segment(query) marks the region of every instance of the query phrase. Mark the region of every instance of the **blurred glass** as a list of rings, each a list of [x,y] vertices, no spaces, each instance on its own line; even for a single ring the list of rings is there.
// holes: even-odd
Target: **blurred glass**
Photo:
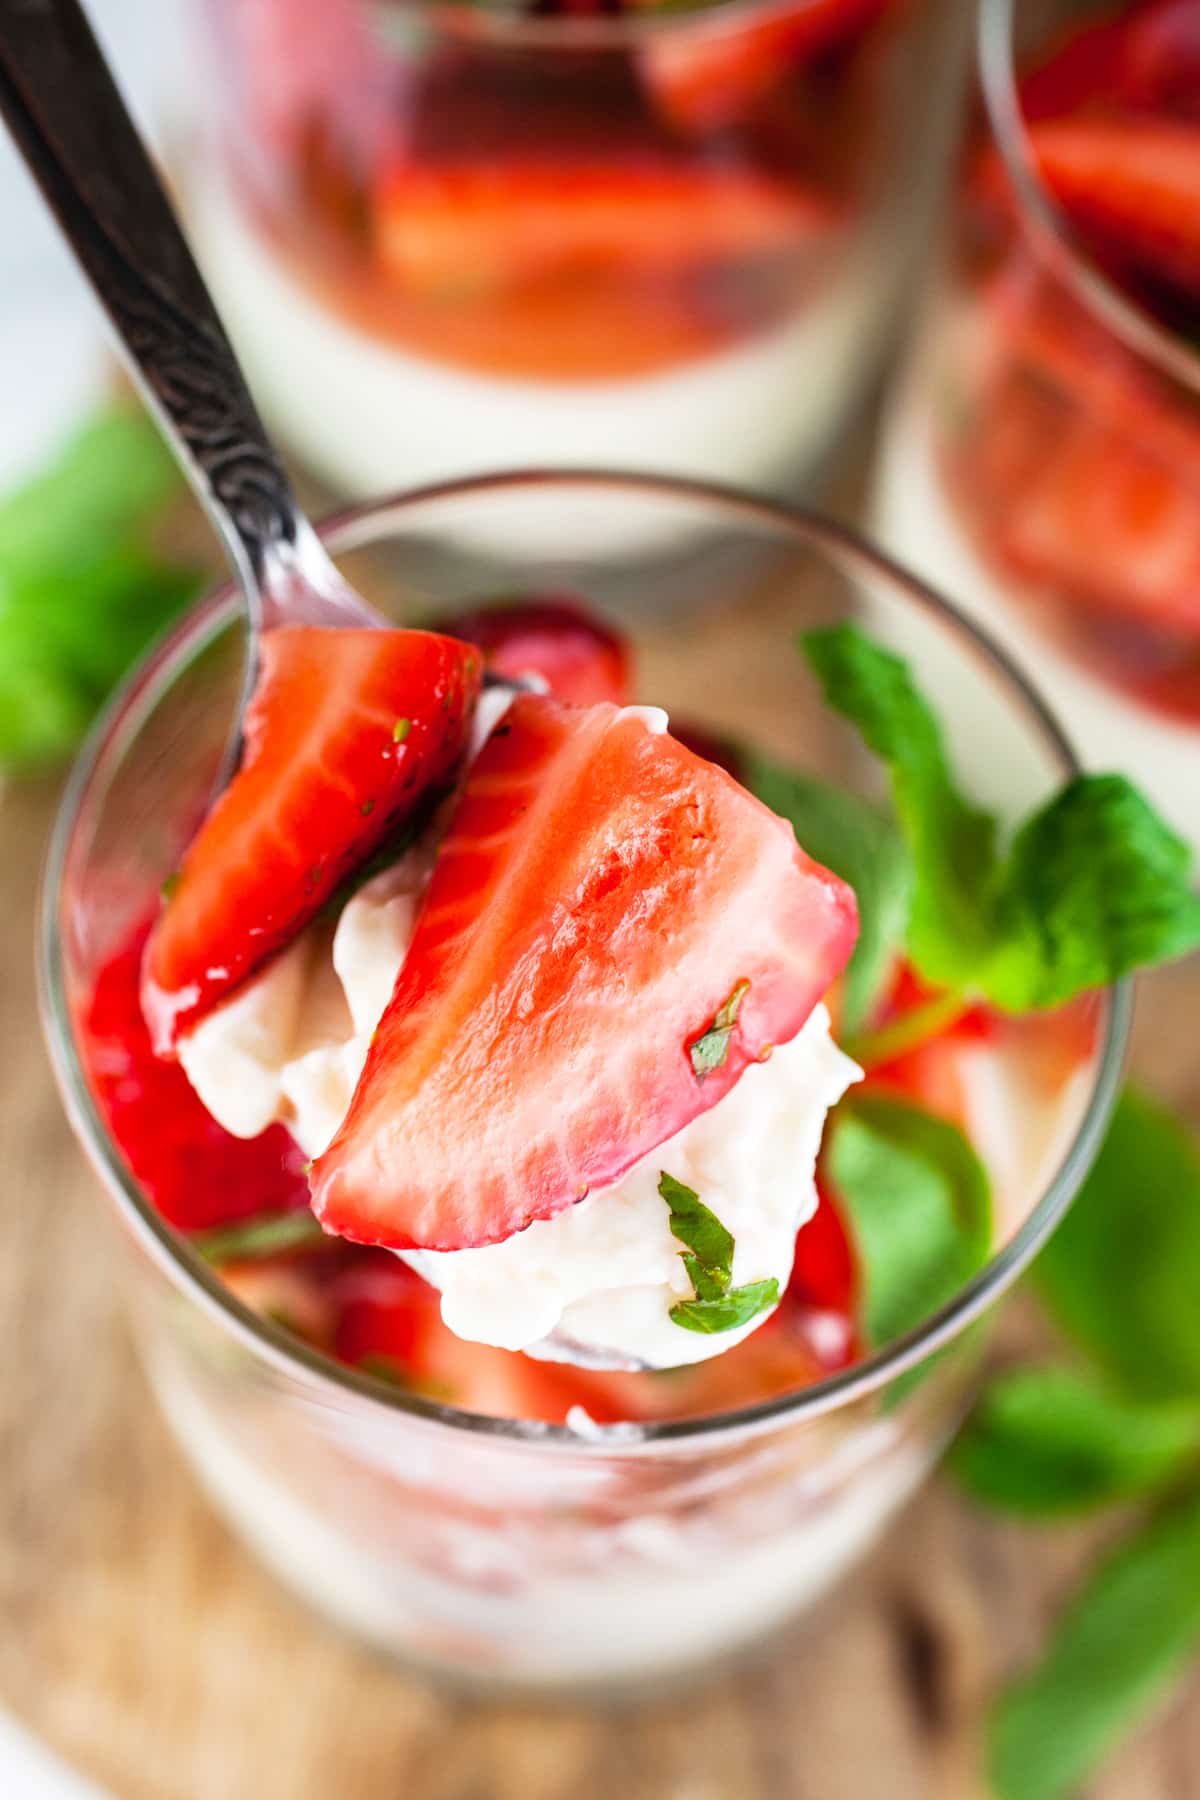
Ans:
[[[996,1246],[989,1266],[923,1327],[838,1374],[783,1397],[729,1396],[730,1411],[660,1424],[559,1427],[470,1414],[334,1364],[244,1306],[149,1206],[104,1127],[80,1061],[79,1021],[98,972],[152,903],[209,792],[237,691],[242,635],[238,605],[225,590],[201,606],[124,688],[67,791],[46,874],[42,976],[46,1030],[70,1115],[112,1202],[128,1251],[128,1298],[147,1370],[167,1418],[214,1500],[265,1561],[312,1603],[382,1648],[463,1678],[547,1686],[648,1681],[733,1653],[811,1602],[861,1556],[927,1472],[968,1404],[982,1344],[975,1323],[1015,1278],[1064,1211],[1086,1166],[1110,1103],[1128,1017],[1124,991],[1096,999],[1091,1044],[1065,1083],[1048,1083],[1036,1031],[1015,1033],[989,1063],[990,1082],[1009,1102],[978,1143],[996,1190]],[[659,579],[616,550],[587,549],[556,567],[560,581],[633,629],[640,697],[861,791],[875,792],[877,771],[823,706],[793,642],[796,630],[867,610],[878,634],[920,642],[919,677],[962,696],[950,732],[969,779],[1010,812],[1026,811],[1070,771],[1069,753],[1035,697],[947,607],[834,528],[751,501],[676,484],[563,476],[513,477],[375,505],[332,526],[328,541],[355,581],[402,620],[529,587],[521,556],[481,563],[473,541],[503,542],[509,513],[524,521],[533,502],[580,526],[579,542],[613,544],[625,518],[673,543],[707,532],[705,555],[679,550],[675,579],[690,588],[686,636],[645,603]]]
[[[740,0],[700,7],[539,8],[365,0],[206,0],[215,54],[214,146],[191,171],[188,203],[205,266],[271,423],[316,472],[351,497],[501,467],[623,467],[730,480],[788,494],[812,472],[876,374],[938,163],[937,144],[957,91],[952,4],[939,0]]]
[[[1035,0],[983,0],[979,45],[981,97],[953,208],[944,265],[930,285],[917,341],[883,440],[876,523],[881,539],[993,629],[1045,687],[1087,763],[1123,767],[1147,790],[1170,821],[1200,849],[1200,322],[1200,298],[1119,286],[1056,203],[1037,162],[1036,134],[1052,121],[1059,155],[1073,157],[1101,206],[1106,184],[1121,178],[1122,137],[1103,150],[1108,120],[1134,132],[1162,126],[1182,164],[1161,174],[1200,195],[1200,121],[1185,119],[1200,103],[1200,76],[1170,48],[1168,13],[1183,25],[1187,6],[1062,7]],[[1118,35],[1139,18],[1147,23],[1141,39]],[[1171,61],[1151,79],[1149,51]],[[1018,87],[1018,71],[1037,70]]]

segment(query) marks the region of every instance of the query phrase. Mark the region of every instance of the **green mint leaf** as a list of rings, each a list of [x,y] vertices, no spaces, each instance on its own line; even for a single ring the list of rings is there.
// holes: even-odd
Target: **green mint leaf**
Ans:
[[[1127,1394],[1154,1400],[1200,1400],[1200,1144],[1165,1107],[1128,1088],[1121,1096],[1104,1143],[1067,1216],[1034,1265],[1034,1279],[1053,1318]]]
[[[673,1236],[688,1249],[682,1256],[695,1296],[671,1307],[669,1317],[682,1328],[705,1333],[722,1332],[739,1327],[779,1301],[779,1287],[775,1277],[730,1288],[735,1239],[693,1190],[663,1170],[657,1189],[670,1208],[670,1228]]]
[[[913,872],[908,849],[893,820],[876,806],[849,791],[775,765],[758,756],[746,754],[745,784],[767,807],[791,823],[799,843],[814,859],[848,882],[857,897],[860,925],[859,936],[842,984],[842,1022],[845,1033],[857,1032],[869,1017],[888,974],[893,955],[903,943],[912,900]]]
[[[971,985],[992,949],[990,924],[983,902],[996,861],[994,818],[970,806],[954,784],[936,717],[914,684],[905,661],[873,642],[854,625],[845,624],[802,634],[801,647],[820,682],[828,704],[857,727],[869,748],[887,764],[896,814],[913,862],[913,884],[908,929],[909,952],[928,981],[957,989]]]
[[[693,1070],[699,1080],[724,1065],[727,1057],[729,1044],[741,1004],[750,987],[749,980],[741,980],[715,1014],[712,1024],[689,1047],[689,1055]]]
[[[411,729],[411,721],[406,717],[399,717],[393,727],[393,740],[397,745],[405,743]]]
[[[972,1497],[985,1505],[1034,1518],[1053,1517],[1100,1507],[1124,1498],[1154,1492],[1175,1479],[1200,1450],[1200,1407],[1129,1401],[1089,1373],[1053,1366],[1014,1368],[995,1377],[986,1388],[951,1453],[951,1467]]]
[[[828,1133],[827,1167],[852,1227],[860,1262],[864,1330],[871,1346],[881,1346],[918,1325],[949,1300],[986,1262],[991,1248],[991,1209],[987,1172],[959,1128],[899,1100],[867,1093],[843,1100],[833,1116]]]
[[[1166,1697],[1200,1647],[1200,1496],[1194,1495],[1137,1531],[1098,1566],[1059,1622],[1041,1663],[1002,1697],[990,1722],[990,1776],[1000,1800],[1064,1800],[1075,1793],[1129,1729]]]
[[[1200,945],[1200,899],[1190,891],[1190,853],[1125,778],[1108,775],[1078,776],[1018,829],[1007,857],[999,857],[993,817],[969,805],[953,779],[935,714],[915,686],[905,662],[849,624],[803,634],[801,644],[831,706],[857,727],[868,746],[887,764],[898,821],[912,857],[914,880],[907,936],[908,952],[923,977],[939,986],[978,993],[1002,1009],[1018,1012],[1049,1006]]]
[[[708,1334],[724,1332],[746,1324],[760,1313],[777,1304],[780,1297],[778,1281],[773,1277],[733,1288],[719,1297],[705,1297],[697,1294],[697,1298],[676,1303],[670,1310],[669,1316],[673,1322],[685,1329]]]
[[[1200,897],[1190,891],[1191,852],[1125,778],[1117,775],[1078,776],[1020,829],[1014,840],[997,909],[1006,951],[995,959],[989,978],[989,996],[1002,1008],[1015,1012],[1055,1006],[1081,992],[1101,986],[1137,968],[1176,958],[1200,944]]]
[[[672,1235],[692,1253],[683,1259],[697,1292],[701,1293],[695,1276],[698,1270],[709,1285],[708,1297],[713,1297],[713,1287],[723,1295],[730,1283],[735,1240],[710,1210],[701,1201],[695,1191],[663,1171],[658,1184],[658,1192],[670,1209],[670,1228]]]
[[[0,505],[0,762],[12,768],[32,767],[63,758],[72,751],[114,683],[198,588],[198,572],[161,554],[151,541],[162,510],[184,492],[182,480],[149,418],[128,405],[104,407],[62,450],[54,463]]]
[[[190,1239],[192,1247],[207,1261],[213,1264],[262,1259],[284,1252],[326,1245],[331,1241],[307,1207],[284,1212],[260,1214],[194,1234]]]

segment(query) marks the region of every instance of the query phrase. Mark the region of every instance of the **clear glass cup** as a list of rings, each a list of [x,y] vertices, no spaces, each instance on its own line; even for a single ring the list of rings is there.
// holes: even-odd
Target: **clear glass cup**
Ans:
[[[1169,331],[1119,289],[1074,235],[1038,171],[1017,86],[1018,75],[1073,27],[1094,26],[1096,8],[1046,5],[1042,0],[982,0],[979,46],[980,105],[951,218],[946,254],[926,298],[920,328],[882,440],[874,527],[885,546],[950,591],[1037,675],[1087,763],[1123,766],[1150,793],[1169,820],[1200,849],[1200,349],[1183,334]]]
[[[106,1129],[83,1064],[79,1020],[97,972],[153,901],[208,795],[237,691],[242,630],[238,600],[225,588],[200,605],[130,678],[99,725],[68,786],[48,857],[40,963],[46,1032],[69,1114],[109,1196],[127,1248],[127,1297],[150,1382],[167,1419],[216,1504],[268,1565],[317,1607],[384,1649],[458,1678],[547,1688],[644,1683],[736,1652],[810,1603],[863,1554],[927,1473],[969,1401],[982,1347],[977,1323],[1018,1275],[1066,1209],[1102,1130],[1118,1075],[1129,1010],[1124,988],[1095,998],[1090,1048],[1050,1102],[1034,1042],[1019,1037],[988,1075],[1008,1082],[1009,1105],[976,1135],[996,1191],[996,1243],[989,1266],[922,1328],[803,1390],[669,1423],[553,1426],[467,1413],[336,1364],[247,1308],[151,1207]],[[503,542],[506,515],[537,503],[579,523],[583,544],[616,543],[604,523],[644,514],[676,541],[687,630],[672,625],[653,604],[659,576],[619,550],[590,549],[534,572],[622,621],[634,636],[639,696],[864,792],[877,790],[877,770],[821,704],[792,639],[799,628],[866,613],[877,635],[907,642],[923,680],[961,698],[949,725],[955,753],[978,793],[1012,817],[1072,771],[1070,752],[1034,692],[953,609],[834,526],[723,491],[641,477],[506,476],[382,502],[331,523],[326,540],[355,581],[400,619],[429,618],[490,594],[529,590],[532,573],[517,555],[480,560],[474,541]]]
[[[948,0],[729,0],[713,5],[585,12],[380,0],[204,0],[214,54],[213,140],[186,180],[192,228],[204,265],[270,422],[320,476],[349,498],[504,467],[613,466],[734,481],[790,495],[823,455],[879,367],[896,298],[922,223],[961,63]]]

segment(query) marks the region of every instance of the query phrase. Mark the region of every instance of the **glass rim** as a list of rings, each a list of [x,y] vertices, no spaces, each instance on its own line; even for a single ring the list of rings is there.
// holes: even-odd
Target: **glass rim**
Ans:
[[[563,13],[531,13],[507,4],[480,4],[478,0],[427,0],[415,10],[451,27],[456,34],[476,40],[540,48],[593,49],[617,48],[711,25],[714,33],[816,8],[823,0],[675,0],[669,5],[609,14]],[[383,13],[403,14],[405,7],[384,2]]]
[[[161,1217],[130,1174],[91,1093],[80,1055],[68,996],[60,921],[63,888],[83,807],[107,756],[130,739],[129,713],[170,669],[192,658],[226,628],[242,606],[236,583],[227,580],[194,604],[125,678],[97,719],[70,773],[56,813],[43,871],[38,924],[38,977],[43,1029],[65,1109],[76,1135],[137,1242],[180,1291],[280,1373],[315,1382],[329,1400],[351,1401],[438,1426],[555,1451],[636,1454],[662,1444],[720,1441],[822,1416],[878,1391],[958,1337],[1014,1283],[1066,1212],[1091,1162],[1116,1099],[1132,1008],[1132,985],[1128,978],[1103,991],[1103,1034],[1084,1115],[1040,1196],[1012,1238],[946,1303],[920,1325],[847,1368],[802,1388],[731,1410],[676,1419],[601,1426],[585,1435],[567,1426],[474,1413],[402,1390],[327,1357],[252,1310],[224,1285],[216,1271]],[[991,674],[1012,690],[1067,778],[1079,772],[1078,762],[1052,711],[1006,651],[940,593],[845,526],[809,509],[771,501],[723,484],[603,469],[551,470],[538,469],[444,481],[340,510],[319,522],[319,532],[333,551],[351,551],[377,539],[390,522],[422,507],[479,493],[570,487],[658,494],[703,504],[828,553],[853,574],[879,579],[951,632]]]
[[[1200,397],[1200,353],[1159,323],[1119,287],[1081,245],[1064,211],[1041,178],[1020,104],[1015,49],[1016,0],[980,0],[976,67],[989,122],[1023,222],[1053,261],[1058,276],[1087,310],[1128,348]]]

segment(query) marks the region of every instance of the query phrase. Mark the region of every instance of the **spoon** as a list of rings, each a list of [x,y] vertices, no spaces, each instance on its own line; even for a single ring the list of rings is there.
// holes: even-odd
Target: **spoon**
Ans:
[[[110,319],[138,387],[221,538],[245,601],[249,625],[247,664],[238,724],[253,688],[261,633],[285,623],[332,627],[377,626],[386,623],[340,575],[300,506],[279,454],[265,432],[225,331],[145,144],[133,122],[78,0],[13,0],[0,31],[0,112]]]
[[[254,685],[261,633],[284,624],[330,627],[376,627],[388,624],[341,576],[303,511],[278,453],[263,427],[227,335],[163,186],[78,0],[12,0],[0,31],[0,112],[102,304],[107,311],[136,383],[223,542],[245,602],[249,628],[246,672],[225,775],[232,770],[243,715]],[[594,1353],[555,1333],[546,1344],[555,1360],[631,1369],[646,1365]],[[494,681],[515,691],[528,684]]]

